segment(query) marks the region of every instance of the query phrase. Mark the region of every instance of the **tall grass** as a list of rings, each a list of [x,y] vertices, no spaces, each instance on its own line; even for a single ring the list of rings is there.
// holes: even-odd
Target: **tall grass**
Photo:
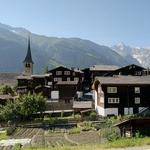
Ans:
[[[104,150],[110,148],[118,148],[133,147],[133,146],[138,147],[144,145],[150,145],[150,137],[146,137],[144,138],[123,138],[110,142],[109,142],[102,144],[89,144],[74,146],[63,146],[57,147],[59,146],[54,147],[44,148],[39,148],[31,147],[24,149],[27,150]]]

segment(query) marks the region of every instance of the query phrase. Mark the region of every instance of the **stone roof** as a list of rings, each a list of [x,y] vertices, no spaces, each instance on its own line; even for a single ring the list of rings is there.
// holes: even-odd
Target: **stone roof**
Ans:
[[[78,68],[75,68],[71,69],[75,72],[82,73],[84,72],[82,71]]]
[[[120,68],[119,66],[111,65],[95,65],[89,68],[91,69],[89,70],[94,71],[112,71],[116,70]]]
[[[97,80],[101,83],[99,84],[150,84],[150,75],[148,76],[121,76],[107,77],[97,77],[96,76],[95,81]]]
[[[22,79],[28,80],[32,80],[31,76],[19,75],[21,76],[17,76],[17,80],[18,79],[24,80]]]
[[[40,74],[42,75],[38,74],[31,75],[32,78],[43,78],[48,77],[53,74],[50,73],[48,74]]]

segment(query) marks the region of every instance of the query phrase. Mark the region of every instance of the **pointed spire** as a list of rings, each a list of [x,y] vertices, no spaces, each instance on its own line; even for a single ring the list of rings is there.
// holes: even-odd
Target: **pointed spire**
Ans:
[[[32,59],[31,51],[30,44],[30,35],[28,38],[28,45],[27,54],[23,62],[26,63],[30,63],[34,64],[33,60]]]

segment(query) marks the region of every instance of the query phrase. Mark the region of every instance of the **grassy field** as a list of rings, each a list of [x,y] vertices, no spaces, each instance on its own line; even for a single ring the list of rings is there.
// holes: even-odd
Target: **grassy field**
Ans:
[[[3,140],[8,138],[6,132],[7,131],[0,131],[0,140]]]
[[[104,143],[106,144],[89,144],[74,146],[59,146],[53,147],[45,148],[29,147],[24,149],[27,150],[103,150],[111,148],[121,148],[130,147],[137,146],[150,145],[150,137],[147,137],[143,138],[125,138],[127,139],[123,138],[115,141]]]

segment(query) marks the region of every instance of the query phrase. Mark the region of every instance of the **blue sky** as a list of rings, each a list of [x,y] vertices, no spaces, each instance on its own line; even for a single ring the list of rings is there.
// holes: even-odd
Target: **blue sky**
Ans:
[[[49,36],[66,37],[77,37],[91,40],[99,44],[111,46],[117,43],[122,42],[128,45],[135,46],[146,47],[150,47],[150,0],[0,0],[0,22],[6,24],[18,27],[23,27],[35,33]]]

